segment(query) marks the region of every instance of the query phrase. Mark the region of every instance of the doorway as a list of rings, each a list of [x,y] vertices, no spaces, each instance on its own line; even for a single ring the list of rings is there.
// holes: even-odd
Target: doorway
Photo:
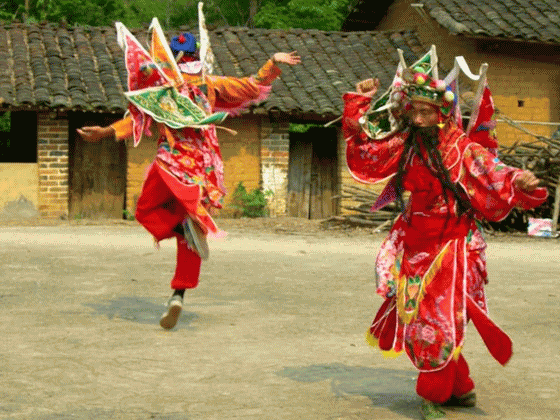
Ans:
[[[76,129],[86,125],[93,125],[106,126],[118,120],[118,116],[103,114],[90,114],[74,113],[70,115],[69,134],[69,217],[74,218],[103,218],[122,219],[125,206],[127,158],[126,142],[116,142],[114,138],[104,139],[97,143],[89,143],[85,141],[77,134]]]
[[[339,184],[338,175],[337,131],[336,127],[325,128],[321,127],[313,127],[304,133],[290,132],[288,179],[287,212],[289,216],[311,219],[322,219],[338,214],[337,201],[333,199],[338,193]]]

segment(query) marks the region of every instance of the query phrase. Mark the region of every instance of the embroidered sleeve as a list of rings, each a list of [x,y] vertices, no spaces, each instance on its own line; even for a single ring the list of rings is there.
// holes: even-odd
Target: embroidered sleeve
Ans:
[[[362,129],[359,120],[368,108],[372,98],[354,93],[346,93],[343,98],[345,104],[342,119],[342,127],[346,142],[346,155],[347,165],[351,173],[357,180],[367,183],[374,183],[382,181],[391,176],[397,171],[399,160],[403,150],[404,136],[401,132],[381,140],[371,140]]]
[[[249,77],[241,78],[218,76],[208,76],[210,83],[208,84],[213,86],[215,94],[215,99],[214,106],[217,111],[226,111],[233,113],[247,107],[251,104],[259,102],[267,98],[271,90],[271,82],[281,74],[281,70],[269,59],[259,70],[256,74]]]
[[[280,68],[273,62],[270,58],[259,70],[255,76],[253,76],[257,84],[262,85],[270,85],[282,72]]]
[[[467,193],[475,210],[488,220],[495,221],[503,220],[514,207],[518,207],[527,210],[538,206],[544,202],[548,195],[546,188],[538,188],[531,192],[526,192],[515,187],[514,181],[523,171],[506,165],[480,145],[471,142],[463,153],[460,182]]]
[[[128,137],[131,137],[133,132],[133,122],[131,116],[126,116],[126,117],[110,125],[115,131],[115,136],[117,140],[121,140]]]

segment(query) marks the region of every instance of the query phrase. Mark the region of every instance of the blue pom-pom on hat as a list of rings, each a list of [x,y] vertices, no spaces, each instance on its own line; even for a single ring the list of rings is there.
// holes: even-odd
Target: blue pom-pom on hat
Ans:
[[[191,54],[195,53],[197,49],[197,45],[196,38],[190,33],[183,33],[180,35],[172,38],[170,43],[170,47],[173,51],[175,55],[181,51],[185,53]]]

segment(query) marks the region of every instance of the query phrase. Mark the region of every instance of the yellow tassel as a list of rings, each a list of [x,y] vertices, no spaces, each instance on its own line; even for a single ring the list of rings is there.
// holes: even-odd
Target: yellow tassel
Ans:
[[[459,358],[462,348],[461,346],[457,346],[454,351],[453,354],[453,358],[455,361]]]
[[[373,347],[379,348],[378,346],[379,340],[374,337],[368,330],[366,333],[366,342]],[[402,351],[401,352],[397,352],[393,349],[387,351],[385,350],[380,350],[384,358],[395,358],[401,355]]]
[[[381,351],[383,356],[383,357],[392,359],[396,358],[402,354],[402,352],[397,352],[393,349],[392,349],[388,351]]]
[[[377,340],[368,330],[366,333],[366,339],[367,343],[373,347],[378,347],[378,344],[379,340]]]

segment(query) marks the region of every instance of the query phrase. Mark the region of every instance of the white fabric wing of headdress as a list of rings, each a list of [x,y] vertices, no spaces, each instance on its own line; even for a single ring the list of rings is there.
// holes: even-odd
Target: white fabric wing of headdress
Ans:
[[[202,70],[203,76],[213,74],[214,66],[214,56],[213,52],[211,48],[210,40],[208,31],[206,26],[205,17],[203,13],[203,2],[199,2],[198,5],[199,29],[200,43],[200,58],[202,62]]]

